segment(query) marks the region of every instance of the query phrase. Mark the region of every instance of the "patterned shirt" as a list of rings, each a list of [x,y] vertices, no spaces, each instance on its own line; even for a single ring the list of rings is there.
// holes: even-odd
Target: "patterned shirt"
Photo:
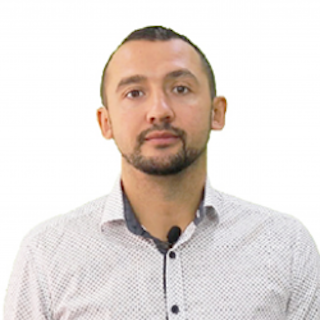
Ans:
[[[49,220],[32,229],[24,238],[15,261],[5,300],[4,320],[128,320],[208,320],[212,319],[227,320],[233,319],[260,320],[320,320],[320,255],[313,239],[305,227],[294,217],[245,201],[212,188],[208,176],[204,188],[202,201],[194,219],[172,247],[153,237],[138,222],[123,191],[120,175],[111,193],[87,203],[72,211]]]

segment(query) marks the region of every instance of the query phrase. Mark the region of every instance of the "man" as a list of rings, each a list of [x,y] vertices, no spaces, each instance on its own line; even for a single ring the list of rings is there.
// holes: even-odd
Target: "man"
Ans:
[[[22,319],[147,319],[291,319],[320,319],[320,258],[314,241],[304,226],[295,218],[239,199],[213,189],[207,176],[207,145],[211,130],[222,130],[225,124],[226,98],[216,95],[214,76],[210,65],[202,52],[185,37],[162,27],[149,27],[132,32],[111,56],[103,72],[101,87],[102,107],[97,110],[97,118],[103,137],[114,140],[122,156],[122,172],[110,194],[90,202],[71,212],[46,222],[29,233],[22,243],[11,278],[6,299],[5,320]]]

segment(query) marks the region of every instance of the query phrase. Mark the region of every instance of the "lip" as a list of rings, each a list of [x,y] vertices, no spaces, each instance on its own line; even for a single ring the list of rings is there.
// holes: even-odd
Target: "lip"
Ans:
[[[148,143],[155,144],[159,144],[164,145],[171,144],[179,140],[179,137],[175,136],[170,136],[166,137],[160,137],[148,139],[146,140]]]
[[[152,133],[145,138],[145,140],[163,140],[175,139],[179,138],[175,135],[169,132],[155,132],[153,133]]]

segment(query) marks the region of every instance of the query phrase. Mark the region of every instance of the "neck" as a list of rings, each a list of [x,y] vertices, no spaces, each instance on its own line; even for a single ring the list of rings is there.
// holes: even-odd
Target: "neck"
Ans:
[[[167,176],[156,176],[146,174],[136,169],[122,160],[122,174],[121,176],[123,187],[133,210],[140,224],[144,226],[151,235],[163,241],[167,241],[167,234],[170,228],[174,225],[180,226],[182,233],[194,218],[197,210],[200,204],[206,179],[206,157],[200,157],[197,161],[178,174]]]

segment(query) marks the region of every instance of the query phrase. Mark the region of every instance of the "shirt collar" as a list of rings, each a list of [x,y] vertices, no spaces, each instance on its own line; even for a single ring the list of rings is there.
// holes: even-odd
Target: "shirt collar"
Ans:
[[[122,190],[121,183],[121,173],[117,178],[115,183],[110,193],[107,197],[103,211],[101,220],[100,225],[101,231],[109,223],[117,221],[125,221],[124,207]],[[204,199],[203,205],[209,217],[219,220],[219,215],[221,214],[222,204],[222,198],[220,193],[211,186],[210,181],[208,176],[206,176]]]

